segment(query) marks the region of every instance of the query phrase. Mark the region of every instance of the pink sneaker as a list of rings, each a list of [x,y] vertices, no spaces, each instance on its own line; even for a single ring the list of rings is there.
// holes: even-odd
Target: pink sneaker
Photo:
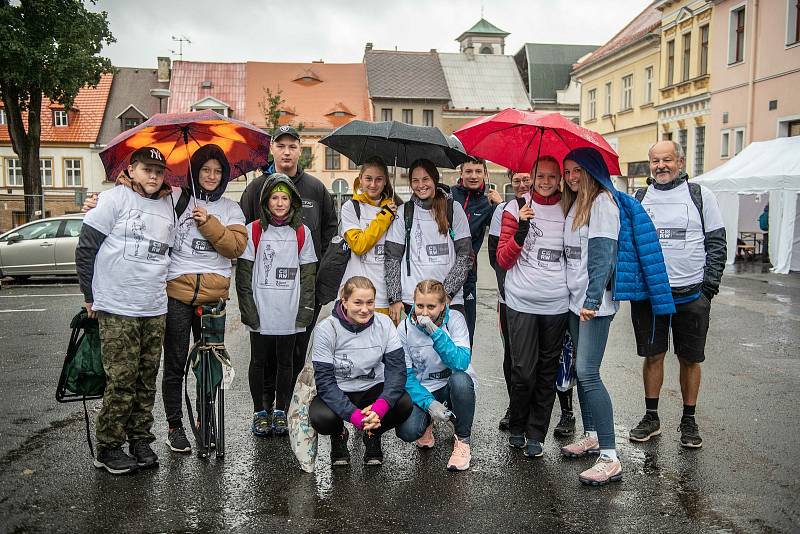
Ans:
[[[435,443],[435,439],[433,433],[433,426],[432,424],[427,427],[425,431],[421,437],[415,441],[416,447],[424,449],[430,449],[434,447]]]
[[[453,451],[447,465],[447,469],[451,471],[463,471],[469,469],[471,457],[470,448],[469,444],[460,441],[457,436],[454,436],[454,442]]]
[[[580,440],[561,448],[562,455],[571,458],[580,458],[590,454],[600,454],[599,444],[597,438],[591,437],[588,433],[584,433]]]
[[[614,481],[618,481],[622,479],[622,468],[619,459],[613,460],[605,455],[601,455],[592,467],[579,474],[579,480],[584,484],[595,486],[599,486],[607,484]]]

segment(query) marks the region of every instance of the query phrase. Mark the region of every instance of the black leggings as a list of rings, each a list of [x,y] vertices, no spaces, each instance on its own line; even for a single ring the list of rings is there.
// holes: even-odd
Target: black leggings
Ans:
[[[316,396],[309,407],[309,418],[312,427],[321,435],[337,435],[343,432],[343,420],[327,406],[320,396]],[[381,427],[375,431],[379,435],[394,428],[405,421],[410,416],[413,406],[411,399],[406,391],[381,420]],[[383,390],[383,382],[363,392],[344,393],[358,408],[364,408],[374,403],[379,397]]]
[[[162,397],[164,404],[166,417],[170,428],[177,428],[182,426],[182,391],[186,361],[188,356],[190,341],[190,332],[193,333],[195,342],[199,339],[200,331],[200,319],[195,312],[197,307],[188,305],[170,297],[168,301],[168,309],[164,341],[164,360],[162,380]]]
[[[275,408],[285,412],[288,408],[293,389],[293,355],[296,335],[282,335],[278,336],[264,335],[254,332],[250,332],[251,356],[248,377],[255,413],[270,408],[275,400]]]

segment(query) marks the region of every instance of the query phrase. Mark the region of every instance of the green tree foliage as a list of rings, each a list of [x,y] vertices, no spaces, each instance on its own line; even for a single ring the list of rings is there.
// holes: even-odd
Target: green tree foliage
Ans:
[[[270,134],[276,130],[281,125],[280,118],[283,116],[286,105],[286,101],[282,95],[282,89],[278,89],[278,91],[273,93],[270,88],[264,88],[264,94],[263,99],[257,104],[264,117],[267,129]],[[298,164],[301,168],[306,169],[310,167],[313,163],[314,159],[313,153],[301,153]],[[288,122],[292,126],[301,134],[304,129],[304,124],[301,122],[296,124]]]
[[[41,129],[41,106],[43,97],[55,101],[69,109],[81,88],[87,85],[94,87],[98,84],[102,74],[112,72],[111,60],[99,55],[104,45],[116,41],[109,30],[106,12],[94,13],[87,10],[82,0],[22,0],[12,3],[7,0],[0,0],[0,92],[4,105],[13,149],[19,157],[23,174],[26,218],[30,220],[39,205],[41,186],[39,167],[39,156]],[[23,119],[23,112],[27,112],[27,121]]]

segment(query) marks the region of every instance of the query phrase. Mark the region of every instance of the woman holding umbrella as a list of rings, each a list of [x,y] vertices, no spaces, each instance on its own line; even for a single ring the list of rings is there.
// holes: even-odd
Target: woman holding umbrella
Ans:
[[[449,303],[454,309],[463,308],[462,287],[472,266],[471,239],[468,221],[463,208],[438,187],[440,178],[437,168],[430,160],[422,159],[413,162],[409,168],[410,185],[413,192],[411,199],[398,209],[398,217],[406,224],[395,224],[389,228],[385,244],[385,265],[384,274],[390,308],[390,317],[398,325],[404,306],[407,315],[413,305],[413,293],[418,283],[426,279],[434,279],[443,283]]]

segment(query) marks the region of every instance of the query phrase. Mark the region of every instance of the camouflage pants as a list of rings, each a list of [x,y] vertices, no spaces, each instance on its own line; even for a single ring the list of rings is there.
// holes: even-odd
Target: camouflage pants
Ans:
[[[156,380],[160,363],[162,344],[165,331],[166,315],[151,317],[129,317],[102,312],[98,313],[103,364],[107,378],[102,407],[96,419],[96,436],[99,450],[108,450],[120,447],[127,441],[131,442],[141,440],[152,442],[155,438],[151,431],[156,390]]]

